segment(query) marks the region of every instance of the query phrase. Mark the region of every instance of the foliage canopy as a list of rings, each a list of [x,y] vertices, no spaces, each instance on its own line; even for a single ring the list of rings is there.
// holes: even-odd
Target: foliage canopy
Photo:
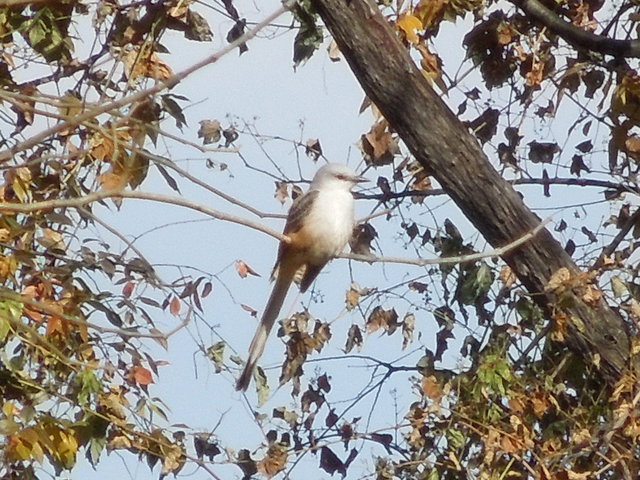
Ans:
[[[59,476],[85,459],[99,469],[107,451],[131,452],[165,475],[180,475],[187,464],[219,479],[221,467],[231,464],[237,477],[288,475],[311,452],[318,467],[333,476],[427,479],[480,478],[635,479],[640,473],[637,362],[640,283],[636,251],[640,234],[637,173],[640,156],[640,88],[637,4],[633,2],[426,0],[369,3],[363,0],[300,0],[276,23],[277,14],[247,20],[248,5],[230,1],[13,1],[0,2],[0,102],[0,167],[4,175],[0,191],[0,364],[2,475],[7,478],[42,478],[49,469]],[[213,306],[205,301],[222,281],[213,271],[176,266],[177,276],[167,281],[131,240],[101,216],[134,199],[181,206],[279,238],[279,234],[260,222],[226,212],[230,204],[264,219],[262,209],[216,189],[169,158],[170,144],[214,159],[200,162],[221,174],[228,169],[220,155],[235,156],[254,179],[276,181],[275,200],[283,204],[300,193],[291,172],[325,159],[320,139],[284,141],[295,151],[286,160],[252,163],[243,156],[242,140],[256,139],[260,145],[293,137],[290,131],[267,137],[237,119],[202,118],[197,134],[202,143],[188,142],[180,132],[193,127],[180,81],[231,51],[250,52],[253,36],[266,43],[282,31],[293,32],[293,65],[301,70],[313,55],[346,60],[371,98],[362,104],[373,123],[358,139],[363,169],[379,177],[375,185],[356,196],[375,202],[374,215],[355,229],[351,249],[361,256],[399,247],[414,255],[413,264],[433,257],[455,261],[402,266],[401,280],[386,288],[383,274],[373,279],[357,266],[341,300],[328,295],[325,301],[347,306],[343,329],[314,311],[319,301],[283,320],[278,333],[286,348],[278,380],[293,400],[269,399],[271,379],[259,368],[254,409],[280,401],[272,410],[254,415],[264,434],[261,444],[250,443],[235,432],[198,431],[175,419],[154,389],[164,381],[157,347],[167,348],[176,334],[188,330],[215,381],[227,384],[243,362],[224,336],[207,343],[219,330],[205,319]],[[493,257],[468,259],[486,247],[456,211],[435,206],[448,194],[468,217],[461,196],[419,150],[376,91],[392,90],[380,80],[401,61],[409,58],[455,113],[440,116],[456,133],[462,125],[492,162],[458,183],[477,203],[498,210],[505,181],[518,188],[526,206],[554,201],[553,235],[519,232],[549,260],[537,270],[516,260],[520,246]],[[360,391],[346,391],[325,346],[341,345],[340,365],[366,365],[367,383]],[[177,74],[165,41],[178,33],[185,48],[201,48],[204,61]],[[179,196],[183,184],[199,185],[219,197],[214,209]],[[371,32],[360,37],[389,61],[369,65],[344,30]],[[588,336],[594,311],[617,320],[618,330]],[[212,21],[226,28],[223,50],[210,56],[209,42],[216,41]],[[169,194],[147,191],[152,171],[157,172]],[[393,354],[368,348],[364,341],[382,333],[391,341],[373,340]],[[233,263],[239,277],[258,275],[246,261]],[[468,218],[490,240],[489,218]],[[97,232],[107,232],[123,242],[120,249],[107,244]],[[564,256],[559,261],[548,247],[560,242]],[[406,109],[406,123],[428,132]],[[445,160],[453,172],[465,152]],[[160,329],[157,318],[174,320],[171,328]],[[425,142],[457,144],[445,135]],[[464,60],[450,46],[454,41],[464,49]],[[355,461],[369,455],[366,471]],[[478,179],[486,181],[483,189],[469,187]],[[397,97],[398,106],[418,99]]]

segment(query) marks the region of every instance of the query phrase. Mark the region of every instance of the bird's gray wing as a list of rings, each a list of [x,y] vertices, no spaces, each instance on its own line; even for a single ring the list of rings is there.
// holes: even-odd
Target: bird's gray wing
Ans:
[[[318,197],[319,191],[315,190],[311,190],[296,199],[293,203],[289,211],[283,234],[296,233],[302,226],[303,220],[307,215],[312,205]]]

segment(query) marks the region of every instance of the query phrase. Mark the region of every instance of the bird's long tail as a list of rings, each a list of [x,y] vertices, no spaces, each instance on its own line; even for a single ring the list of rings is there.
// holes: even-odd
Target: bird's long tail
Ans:
[[[255,334],[249,348],[249,355],[241,375],[237,381],[236,386],[236,390],[243,391],[247,389],[257,363],[264,350],[267,339],[272,328],[277,318],[292,282],[297,269],[295,265],[284,265],[280,264],[276,280],[272,291]]]

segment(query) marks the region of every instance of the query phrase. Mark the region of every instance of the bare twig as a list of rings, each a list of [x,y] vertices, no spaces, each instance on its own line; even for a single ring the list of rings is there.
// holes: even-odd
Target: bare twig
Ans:
[[[428,259],[417,258],[413,259],[394,257],[380,257],[348,253],[338,255],[338,258],[343,258],[370,263],[393,263],[406,264],[420,266],[435,265],[458,264],[472,262],[485,258],[490,258],[499,257],[522,245],[536,236],[551,221],[550,217],[543,221],[535,228],[531,231],[523,235],[514,241],[502,247],[489,251],[466,255],[442,258]]]
[[[154,201],[185,207],[205,214],[216,219],[242,225],[260,231],[277,239],[288,242],[288,237],[274,230],[259,223],[233,215],[218,211],[182,198],[146,192],[122,190],[104,190],[90,193],[82,197],[67,199],[57,199],[23,204],[15,203],[0,203],[0,213],[29,213],[37,211],[46,211],[58,208],[77,208],[106,199],[130,198]]]

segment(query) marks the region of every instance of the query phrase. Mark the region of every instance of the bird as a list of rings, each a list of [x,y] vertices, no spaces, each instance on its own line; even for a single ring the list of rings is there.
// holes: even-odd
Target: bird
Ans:
[[[351,236],[355,222],[354,211],[354,200],[351,190],[357,183],[369,181],[359,175],[350,167],[335,163],[328,163],[319,169],[313,177],[309,190],[295,200],[289,211],[283,233],[289,239],[280,242],[276,261],[271,276],[274,285],[249,348],[248,358],[241,374],[236,383],[236,390],[243,391],[247,389],[258,361],[263,352],[269,334],[279,314],[292,282],[296,276],[302,274],[299,284],[300,292],[304,293],[313,282],[325,265],[343,250]]]

